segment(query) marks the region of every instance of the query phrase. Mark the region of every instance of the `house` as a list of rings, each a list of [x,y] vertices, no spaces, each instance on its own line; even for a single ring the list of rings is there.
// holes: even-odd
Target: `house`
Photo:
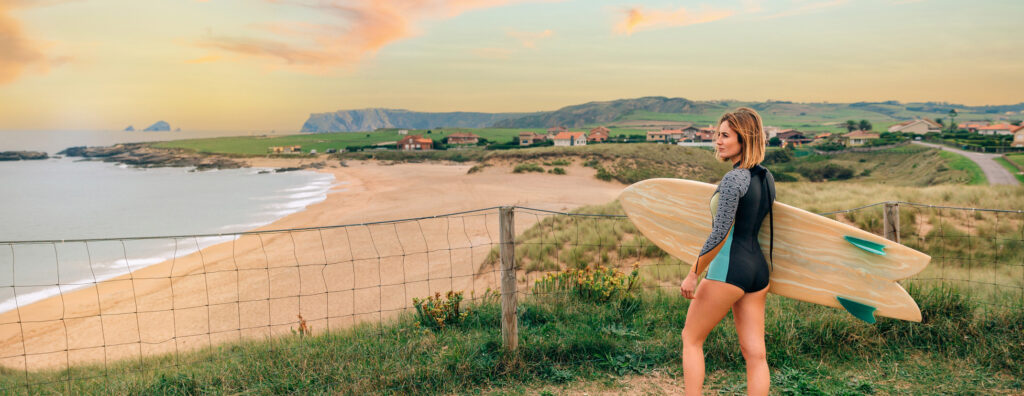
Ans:
[[[968,123],[962,123],[958,125],[958,129],[965,129],[970,132],[977,133],[979,128],[989,125],[987,123],[975,122],[970,122]]]
[[[586,137],[587,142],[604,142],[608,140],[610,131],[606,128],[602,127],[592,129]]]
[[[888,128],[888,132],[896,132],[917,134],[934,133],[941,132],[942,126],[934,121],[927,119],[914,119],[916,120],[907,121],[894,125]]]
[[[458,133],[454,133],[448,136],[447,139],[448,144],[453,145],[473,145],[479,143],[479,136],[472,133],[464,133],[460,132]]]
[[[991,124],[993,125],[982,126],[977,128],[977,133],[983,135],[1012,135],[1014,130],[1015,130],[1016,126],[1009,124]]]
[[[547,129],[547,133],[552,136],[556,135],[562,132],[567,132],[568,130],[569,129],[563,126],[556,126]]]
[[[861,146],[865,144],[868,140],[872,140],[880,138],[879,134],[871,133],[862,130],[858,130],[842,135],[842,137],[849,140],[848,146]]]
[[[671,133],[669,133],[664,130],[650,130],[652,131],[647,131],[646,136],[646,141],[653,142],[667,142]]]
[[[702,131],[697,133],[693,141],[700,142],[714,142],[714,132],[708,131]]]
[[[796,147],[801,146],[806,143],[810,143],[814,139],[809,139],[800,131],[792,129],[787,129],[781,131],[775,136],[781,140],[780,148],[790,146]]]
[[[764,126],[763,130],[768,138],[769,139],[776,137],[779,132],[781,132],[782,129],[778,127],[772,126]]]
[[[827,132],[822,132],[824,133],[820,133],[814,136],[814,140],[826,139],[832,135],[831,133]]]
[[[701,128],[697,127],[691,125],[691,126],[686,127],[681,129],[683,133],[687,134],[690,136],[695,136],[697,132],[701,132]]]
[[[409,135],[397,141],[397,148],[400,150],[431,150],[433,142],[432,139],[424,138],[420,135]]]
[[[301,153],[301,145],[296,145],[292,146],[276,146],[268,147],[267,152],[271,154],[288,154]]]
[[[1022,126],[1017,126],[1013,133],[1014,138],[1011,144],[1012,147],[1024,147],[1024,124],[1020,125]]]
[[[577,146],[586,145],[587,141],[585,134],[582,132],[561,132],[556,135],[553,140],[555,146]]]
[[[538,134],[531,132],[521,132],[518,136],[520,146],[526,146],[534,144],[541,141],[547,140],[548,136],[544,134]]]

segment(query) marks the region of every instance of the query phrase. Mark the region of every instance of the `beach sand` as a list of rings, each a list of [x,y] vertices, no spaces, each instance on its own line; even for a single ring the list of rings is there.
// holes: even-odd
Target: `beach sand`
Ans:
[[[613,201],[625,186],[595,179],[594,170],[577,165],[566,167],[568,174],[513,174],[509,166],[492,166],[473,174],[466,174],[471,165],[433,163],[387,164],[370,161],[349,161],[346,168],[331,160],[328,167],[318,171],[334,174],[338,185],[325,200],[259,229],[271,230],[356,224],[356,226],[248,235],[87,287],[0,314],[0,366],[21,370],[52,369],[87,363],[102,363],[172,353],[243,339],[289,334],[298,327],[300,314],[314,333],[347,327],[355,323],[382,321],[412,307],[411,299],[454,289],[478,297],[488,288],[498,288],[498,268],[480,266],[498,241],[498,210],[411,221],[366,225],[362,223],[433,216],[504,205],[516,205],[563,212],[583,205],[602,204]],[[289,167],[308,160],[260,159],[251,162],[254,167]],[[515,228],[520,232],[544,217],[535,213],[517,212]]]

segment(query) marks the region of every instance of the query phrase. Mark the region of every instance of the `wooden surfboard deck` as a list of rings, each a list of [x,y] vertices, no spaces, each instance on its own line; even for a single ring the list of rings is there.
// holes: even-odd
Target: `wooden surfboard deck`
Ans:
[[[844,309],[872,323],[871,307],[876,315],[921,322],[921,312],[914,300],[896,281],[910,277],[922,271],[930,261],[930,256],[855,227],[775,201],[774,206],[774,237],[773,270],[770,276],[770,292],[798,300]],[[618,198],[626,213],[642,234],[671,255],[692,265],[711,230],[710,200],[716,188],[713,184],[681,179],[650,179],[628,186]],[[769,220],[766,216],[758,236],[765,258],[769,257]],[[861,316],[865,309],[869,320]]]

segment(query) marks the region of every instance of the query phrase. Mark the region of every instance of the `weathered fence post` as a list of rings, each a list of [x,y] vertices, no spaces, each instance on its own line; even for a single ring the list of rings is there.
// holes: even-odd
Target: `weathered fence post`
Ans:
[[[883,237],[894,242],[900,243],[900,237],[899,233],[900,225],[899,206],[897,202],[886,202],[884,206],[883,219]]]
[[[501,207],[499,213],[501,278],[502,327],[501,328],[503,343],[507,350],[513,352],[517,350],[518,344],[516,271],[514,264],[514,240],[515,236],[514,227],[514,207]]]

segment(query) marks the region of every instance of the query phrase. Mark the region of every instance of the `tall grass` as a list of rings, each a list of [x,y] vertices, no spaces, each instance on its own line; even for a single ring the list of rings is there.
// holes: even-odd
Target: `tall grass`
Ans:
[[[580,299],[570,294],[546,294],[523,298],[519,308],[520,350],[511,355],[500,347],[500,306],[494,299],[478,304],[464,323],[437,332],[419,328],[412,313],[386,325],[361,325],[347,330],[308,337],[292,337],[216,347],[175,357],[149,358],[140,362],[123,362],[109,367],[85,366],[66,371],[29,373],[6,371],[0,374],[0,385],[14,394],[26,380],[56,382],[27,388],[33,393],[114,394],[360,394],[459,393],[556,383],[634,373],[646,373],[654,369],[679,373],[680,335],[689,301],[658,289],[638,293],[637,298],[599,303]],[[900,393],[919,394],[997,392],[1021,392],[1024,355],[1024,315],[1021,310],[991,312],[984,316],[974,315],[976,303],[951,288],[909,288],[923,310],[924,322],[914,323],[881,318],[875,326],[863,323],[838,310],[776,297],[768,299],[765,330],[774,387],[781,394]],[[712,387],[737,390],[745,380],[744,367],[731,317],[727,317],[710,335],[705,346],[707,369],[714,373]],[[76,378],[105,373],[112,375],[91,380],[65,382],[68,376]]]

